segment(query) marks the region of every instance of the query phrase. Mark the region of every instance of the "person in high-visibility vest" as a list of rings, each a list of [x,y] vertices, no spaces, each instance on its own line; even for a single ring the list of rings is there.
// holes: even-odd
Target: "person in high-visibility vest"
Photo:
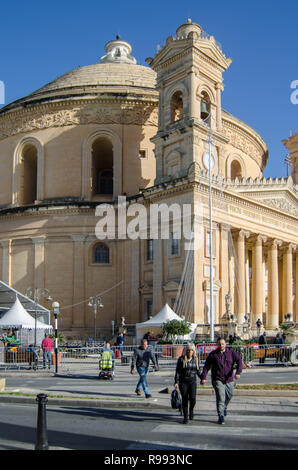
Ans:
[[[109,370],[113,369],[113,365],[114,357],[115,359],[114,353],[110,348],[110,343],[106,343],[106,347],[103,350],[101,354],[100,363],[100,368],[103,370]]]

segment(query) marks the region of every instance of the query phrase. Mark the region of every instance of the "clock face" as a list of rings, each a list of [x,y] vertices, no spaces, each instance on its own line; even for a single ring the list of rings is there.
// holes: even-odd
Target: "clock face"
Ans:
[[[203,156],[203,163],[206,169],[209,170],[209,164],[210,162],[211,170],[214,168],[215,162],[214,156],[211,153],[211,160],[209,157],[209,153],[207,152],[205,152]]]

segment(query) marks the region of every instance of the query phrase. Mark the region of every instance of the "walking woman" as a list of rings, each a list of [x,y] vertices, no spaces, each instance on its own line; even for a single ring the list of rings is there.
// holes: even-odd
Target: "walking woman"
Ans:
[[[184,418],[183,423],[184,424],[188,423],[188,418],[192,421],[194,414],[194,409],[196,402],[197,375],[200,379],[199,366],[199,361],[197,355],[195,345],[192,343],[188,343],[185,348],[185,353],[178,359],[176,368],[175,381],[174,387],[177,388],[179,383],[179,388],[182,398],[182,406]],[[189,409],[189,415],[188,412],[188,407]]]

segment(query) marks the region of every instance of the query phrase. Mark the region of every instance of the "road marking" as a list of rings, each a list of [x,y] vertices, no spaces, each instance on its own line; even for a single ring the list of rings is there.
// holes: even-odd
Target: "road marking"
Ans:
[[[268,438],[273,436],[278,437],[280,436],[284,438],[285,434],[285,430],[280,428],[256,427],[252,428],[246,427],[237,427],[229,426],[227,423],[224,427],[216,425],[212,426],[204,426],[190,425],[186,426],[178,425],[160,425],[154,428],[151,432],[161,433],[188,434],[202,434],[206,436],[207,434],[214,435],[221,434],[223,429],[227,430],[225,432],[230,436],[234,436],[239,437],[240,434],[246,437],[253,437],[255,438],[259,436],[263,438]],[[298,437],[298,430],[291,429],[290,431],[291,437]]]

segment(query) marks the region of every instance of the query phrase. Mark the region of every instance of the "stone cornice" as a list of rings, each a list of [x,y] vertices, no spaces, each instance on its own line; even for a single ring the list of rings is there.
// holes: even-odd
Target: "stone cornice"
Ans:
[[[95,100],[72,100],[39,105],[20,110],[12,111],[0,116],[0,140],[15,134],[53,127],[57,127],[87,124],[119,124],[152,125],[157,127],[158,122],[157,109],[157,101],[150,98],[149,100],[138,100],[126,98],[117,101],[112,99],[97,99]]]

